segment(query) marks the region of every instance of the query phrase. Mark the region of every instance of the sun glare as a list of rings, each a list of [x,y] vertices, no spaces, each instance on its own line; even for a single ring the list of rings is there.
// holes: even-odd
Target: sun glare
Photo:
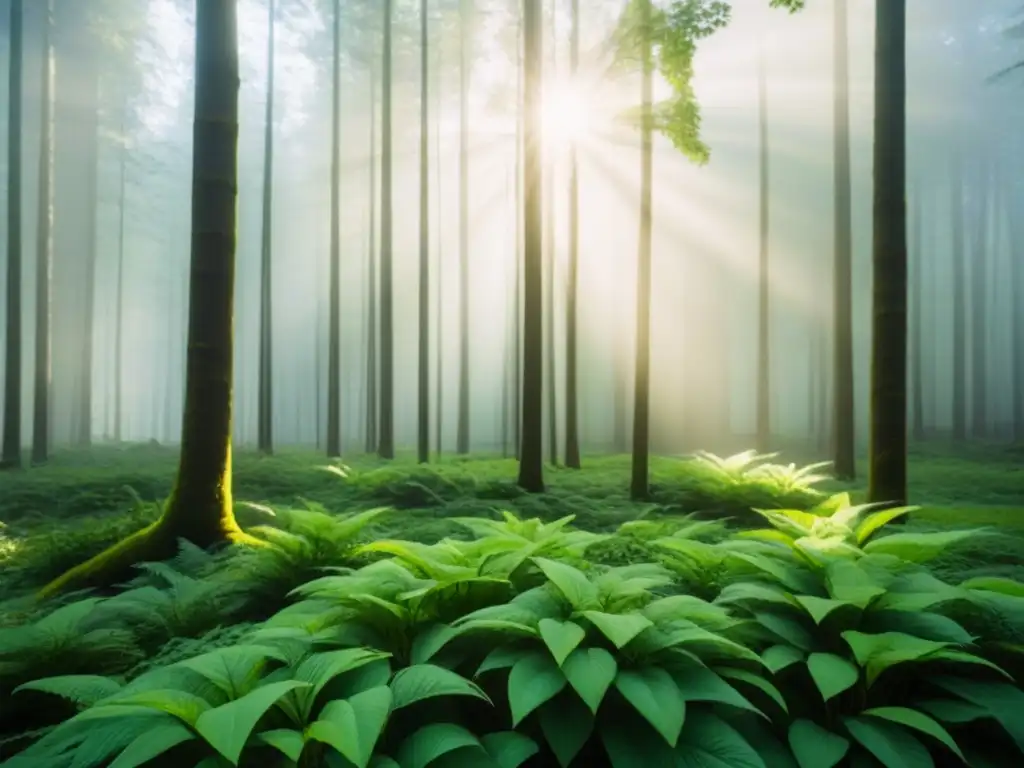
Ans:
[[[553,142],[563,142],[578,139],[590,129],[591,111],[587,102],[578,88],[565,81],[556,81],[550,84],[546,83],[542,103],[542,117],[544,136]]]

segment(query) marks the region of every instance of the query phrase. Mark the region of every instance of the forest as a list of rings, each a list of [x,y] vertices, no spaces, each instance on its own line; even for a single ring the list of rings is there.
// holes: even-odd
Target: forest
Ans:
[[[1024,764],[1024,217],[1024,10],[1018,0],[0,0],[3,222],[0,484],[0,768],[1010,768]]]

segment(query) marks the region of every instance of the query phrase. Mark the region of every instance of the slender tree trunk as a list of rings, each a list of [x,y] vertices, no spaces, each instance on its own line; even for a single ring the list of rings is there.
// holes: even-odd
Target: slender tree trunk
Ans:
[[[8,150],[6,326],[3,445],[0,468],[16,468],[21,466],[22,369],[22,240],[21,236],[22,194],[21,154],[22,150],[22,79],[23,57],[23,0],[10,0],[9,32],[10,36]]]
[[[469,148],[468,99],[470,52],[469,26],[472,0],[460,0],[460,75],[459,202],[459,369],[456,452],[461,455],[469,453],[470,433],[469,306],[470,301],[469,270],[469,229],[468,180]]]
[[[770,450],[771,438],[771,414],[770,315],[769,236],[770,217],[769,210],[769,156],[766,71],[765,53],[761,50],[758,69],[759,136],[759,279],[758,320],[758,353],[756,427],[756,441],[758,451],[764,453]]]
[[[373,453],[377,446],[377,430],[379,414],[378,403],[378,363],[377,356],[379,316],[377,299],[378,295],[377,270],[377,221],[376,126],[376,68],[371,65],[370,76],[370,102],[369,123],[370,129],[369,144],[370,148],[369,161],[369,241],[367,259],[367,318],[366,401],[366,453]]]
[[[428,0],[421,0],[421,57],[420,172],[420,225],[419,324],[418,416],[418,462],[423,463],[429,462],[430,444],[430,414],[429,329],[430,319],[429,296],[430,282],[429,201],[429,93]]]
[[[268,32],[267,55],[268,74],[266,95],[263,180],[260,291],[258,400],[258,452],[269,456],[273,450],[272,287],[273,165],[274,72],[275,68],[275,0],[268,0]]]
[[[833,89],[834,153],[833,354],[833,459],[836,478],[851,481],[856,476],[855,453],[855,419],[852,318],[852,246],[849,93],[849,64],[847,18],[847,0],[836,0],[834,22],[834,84]]]
[[[53,25],[53,0],[47,0],[44,25],[40,150],[37,227],[35,342],[32,464],[43,464],[48,460],[51,422],[50,418],[52,346],[51,315],[52,266],[53,260],[54,98],[55,71],[52,41]]]
[[[440,54],[438,54],[437,70],[437,101],[435,107],[436,120],[435,125],[435,156],[436,178],[437,238],[436,249],[437,253],[436,286],[437,296],[435,313],[436,317],[435,348],[436,381],[435,404],[435,437],[437,458],[441,457],[443,442],[443,358],[443,300],[444,296],[443,285],[444,264],[443,255],[443,210],[441,193],[442,189],[442,160],[440,130],[440,115],[442,111],[441,86],[440,74],[443,70]]]
[[[330,457],[341,456],[340,352],[340,147],[340,94],[341,46],[340,33],[341,19],[340,0],[334,0],[333,16],[332,85],[330,212],[329,290],[328,348],[326,453]]]
[[[967,269],[965,249],[965,238],[963,172],[963,161],[962,148],[958,147],[951,154],[952,167],[950,180],[951,198],[951,220],[953,295],[952,300],[953,310],[952,401],[953,440],[964,441],[967,435],[966,406],[967,375],[966,356],[966,291]]]
[[[579,469],[581,465],[579,439],[577,375],[577,313],[579,250],[579,193],[576,137],[573,136],[569,150],[569,243],[566,310],[566,447],[565,465],[570,468]],[[570,45],[570,65],[573,81],[577,78],[579,62],[579,0],[571,0],[572,27]]]
[[[544,259],[546,272],[545,317],[546,390],[548,410],[547,418],[549,459],[552,466],[558,467],[557,386],[555,336],[555,280],[556,242],[554,196],[554,178],[556,170],[556,143],[548,138],[544,172]],[[557,71],[557,42],[555,34],[555,16],[553,11],[550,17],[550,43],[549,54],[550,76],[553,80]]]
[[[381,196],[380,319],[381,330],[380,349],[380,402],[378,455],[383,459],[393,459],[395,454],[394,437],[394,420],[393,289],[392,262],[393,237],[392,102],[392,24],[393,0],[384,0],[384,33],[382,79],[382,127]]]
[[[89,216],[87,220],[86,231],[83,322],[80,331],[80,380],[76,445],[87,448],[91,445],[92,427],[92,405],[93,335],[95,320],[95,293],[97,254],[97,232],[100,126],[99,122],[100,86],[100,77],[98,65],[95,59],[98,54],[99,43],[93,40],[87,51],[89,84],[87,88],[91,102],[88,108],[89,153],[87,175]]]
[[[529,492],[544,492],[543,466],[543,251],[542,244],[543,218],[541,184],[543,164],[542,110],[543,84],[542,0],[523,0],[524,56],[524,181],[523,186],[524,270],[522,420],[518,485]]]
[[[653,75],[652,42],[650,38],[650,4],[644,1],[641,21],[644,37],[641,54],[642,75],[641,88],[642,132],[641,157],[640,212],[636,306],[636,336],[633,435],[630,494],[633,500],[643,500],[649,495],[650,387],[650,314],[651,290],[653,125]]]
[[[1010,214],[1010,233],[1012,240],[1010,263],[1010,273],[1012,304],[1011,361],[1012,381],[1011,385],[1012,407],[1013,439],[1015,443],[1024,442],[1024,226],[1014,212]]]
[[[124,321],[124,260],[125,248],[127,145],[126,122],[128,107],[126,102],[125,109],[125,116],[122,120],[119,177],[119,226],[116,289],[114,356],[114,419],[113,438],[116,443],[121,443],[123,436],[123,345]]]
[[[41,593],[44,598],[61,591],[116,582],[130,573],[136,562],[164,560],[176,553],[179,537],[203,548],[226,542],[257,544],[240,531],[232,511],[231,393],[232,389],[232,324],[235,268],[238,110],[238,68],[236,7],[234,3],[198,3],[196,18],[196,74],[192,198],[192,235],[186,392],[179,466],[175,485],[161,519],[50,583]]]
[[[982,156],[979,160],[978,181],[979,206],[975,220],[975,233],[971,263],[973,268],[970,277],[972,311],[971,316],[971,383],[972,437],[983,439],[988,436],[988,401],[987,394],[988,372],[988,329],[987,316],[990,305],[988,298],[989,283],[988,254],[989,206],[990,186],[989,159],[982,149]]]
[[[872,333],[870,466],[868,500],[902,505],[907,502],[906,448],[907,434],[907,258],[906,235],[906,63],[906,0],[888,0],[876,6],[875,54],[874,184],[873,199],[873,312]]]
[[[914,441],[919,442],[924,440],[924,429],[922,325],[922,285],[924,245],[922,238],[923,232],[922,187],[919,183],[912,192],[910,200],[912,205],[911,220],[912,234],[910,241],[912,271],[911,276],[911,332],[910,355],[912,394],[911,410],[912,436]]]
[[[519,386],[522,376],[523,342],[521,336],[523,325],[522,317],[524,257],[523,242],[524,223],[523,210],[524,196],[523,192],[524,76],[524,19],[521,4],[517,15],[516,48],[516,109],[514,161],[514,195],[515,217],[513,301],[513,419],[512,438],[516,459],[521,457],[522,391]]]

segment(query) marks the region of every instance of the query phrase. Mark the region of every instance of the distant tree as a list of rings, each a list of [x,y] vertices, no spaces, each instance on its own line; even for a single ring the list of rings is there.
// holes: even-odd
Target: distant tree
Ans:
[[[430,447],[430,362],[429,347],[430,311],[429,302],[430,280],[429,197],[429,90],[428,85],[430,73],[428,35],[429,31],[428,0],[421,0],[421,39],[420,139],[419,264],[419,303],[418,414],[417,445],[418,461],[423,464],[429,461]]]
[[[905,504],[907,500],[906,448],[907,434],[907,254],[906,229],[906,0],[887,0],[876,5],[875,40],[873,238],[871,388],[869,501]]]
[[[114,414],[113,437],[115,442],[120,443],[123,436],[123,358],[124,314],[125,294],[124,287],[125,257],[126,193],[127,151],[126,121],[123,116],[120,136],[118,210],[119,217],[118,226],[118,243],[116,285],[116,296],[114,342],[114,389],[113,404]],[[128,111],[126,102],[125,113]]]
[[[566,336],[565,427],[566,431],[565,464],[568,468],[579,469],[581,465],[579,437],[577,368],[578,364],[578,317],[577,313],[579,258],[579,192],[577,150],[577,138],[572,136],[569,148],[569,244],[566,298]],[[579,64],[580,40],[580,15],[579,0],[571,0],[570,68],[573,81],[577,78]]]
[[[381,120],[382,149],[381,170],[381,243],[380,266],[380,389],[378,455],[383,459],[393,459],[395,454],[394,433],[394,391],[393,266],[393,211],[392,102],[393,98],[392,67],[392,47],[393,35],[392,22],[393,0],[383,0],[383,11],[382,115]]]
[[[37,220],[37,236],[33,424],[31,459],[33,464],[43,464],[48,460],[50,439],[51,368],[52,330],[50,322],[54,234],[53,229],[53,212],[55,79],[53,43],[53,0],[47,0],[43,24],[42,65],[41,124]]]
[[[909,279],[910,283],[910,348],[911,412],[912,436],[915,441],[922,441],[924,437],[923,370],[923,356],[922,343],[923,331],[922,284],[924,245],[922,241],[923,235],[923,219],[922,186],[916,183],[910,194],[910,205],[909,226],[911,233],[909,240],[910,255],[909,259],[910,267]]]
[[[523,326],[522,419],[518,485],[529,492],[544,492],[543,464],[543,303],[542,191],[541,186],[543,158],[542,115],[542,74],[543,54],[542,31],[542,0],[523,0],[524,62],[523,94],[524,126],[523,172],[524,290]]]
[[[950,152],[950,176],[951,210],[950,220],[951,234],[953,292],[952,304],[953,342],[952,367],[952,436],[955,441],[964,441],[967,436],[967,314],[966,309],[967,275],[967,262],[965,246],[964,173],[963,149],[955,139],[957,146]]]
[[[846,0],[836,0],[834,12],[833,157],[834,172],[833,281],[833,465],[837,479],[852,480],[856,476],[855,453],[855,419],[852,318],[852,247],[849,92],[848,12]]]
[[[371,453],[376,450],[379,413],[378,394],[378,339],[379,323],[377,266],[378,200],[377,169],[377,93],[378,67],[371,60],[369,83],[369,157],[368,168],[369,172],[368,241],[366,288],[367,298],[366,320],[367,332],[366,369],[366,452]]]
[[[759,137],[759,240],[758,283],[759,287],[758,306],[756,428],[756,442],[758,451],[764,453],[770,451],[771,437],[771,422],[770,289],[769,239],[770,217],[770,198],[767,87],[766,64],[762,47],[758,64],[758,115]]]
[[[470,449],[470,401],[469,308],[470,304],[469,251],[469,91],[471,55],[473,0],[460,0],[459,129],[459,328],[458,400],[457,415],[456,454],[467,454]]]
[[[232,414],[232,330],[235,268],[238,111],[239,84],[236,9],[235,2],[198,2],[196,12],[194,143],[192,185],[192,249],[190,278],[188,347],[185,402],[179,468],[175,486],[158,521],[57,578],[42,590],[41,597],[85,587],[114,583],[128,575],[138,562],[165,560],[175,554],[181,537],[203,548],[225,543],[260,544],[239,529],[232,510],[231,418]]]
[[[23,57],[23,0],[11,0],[9,15],[9,96],[8,147],[6,318],[6,332],[3,441],[0,468],[16,468],[21,466],[22,370],[22,241],[21,235],[22,197],[21,155],[22,151],[22,79]]]
[[[331,132],[330,209],[329,281],[327,403],[326,453],[330,457],[339,457],[341,453],[340,330],[340,179],[341,172],[340,147],[341,12],[340,0],[334,0],[332,9]]]
[[[988,436],[988,338],[989,286],[988,250],[991,244],[989,239],[990,217],[989,201],[992,185],[990,166],[991,160],[984,149],[979,149],[977,176],[977,206],[973,217],[973,233],[971,253],[971,274],[969,280],[971,291],[971,433],[974,438],[983,439]]]
[[[272,283],[273,215],[273,140],[275,48],[275,0],[268,0],[267,78],[266,89],[263,172],[261,251],[259,328],[259,346],[257,444],[259,452],[265,455],[273,454],[273,424]]]

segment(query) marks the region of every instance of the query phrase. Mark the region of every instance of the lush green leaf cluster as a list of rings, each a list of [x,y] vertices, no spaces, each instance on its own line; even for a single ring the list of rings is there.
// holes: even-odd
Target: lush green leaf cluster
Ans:
[[[315,564],[323,574],[296,587],[288,604],[265,621],[189,654],[178,649],[141,671],[118,678],[106,664],[121,653],[135,656],[161,632],[200,632],[216,613],[236,610],[224,596],[212,611],[204,584],[238,585],[254,563],[206,563],[203,579],[186,576],[167,566],[148,566],[139,585],[123,595],[71,604],[0,639],[0,657],[41,678],[22,683],[14,700],[64,701],[71,711],[50,707],[61,722],[2,765],[12,768],[178,766],[412,766],[630,766],[643,764],[748,768],[855,766],[1004,765],[1024,759],[1019,646],[996,642],[953,618],[958,607],[975,606],[1024,627],[1024,585],[1007,579],[980,577],[955,586],[935,578],[924,564],[968,533],[887,532],[884,525],[909,511],[855,507],[841,494],[806,510],[760,510],[772,529],[727,535],[720,523],[687,518],[637,519],[613,535],[578,531],[567,518],[548,523],[506,515],[500,520],[462,519],[476,538],[429,545],[395,539],[358,544],[357,535],[374,515],[337,519],[335,532],[312,512],[305,534],[271,535],[274,547],[291,553],[274,568]],[[25,664],[30,648],[44,655],[42,637],[54,648],[103,650],[75,672]],[[644,545],[651,561],[611,567],[594,564],[591,554],[626,536]],[[736,474],[743,461],[705,459],[722,472]],[[223,594],[259,599],[239,585]]]

